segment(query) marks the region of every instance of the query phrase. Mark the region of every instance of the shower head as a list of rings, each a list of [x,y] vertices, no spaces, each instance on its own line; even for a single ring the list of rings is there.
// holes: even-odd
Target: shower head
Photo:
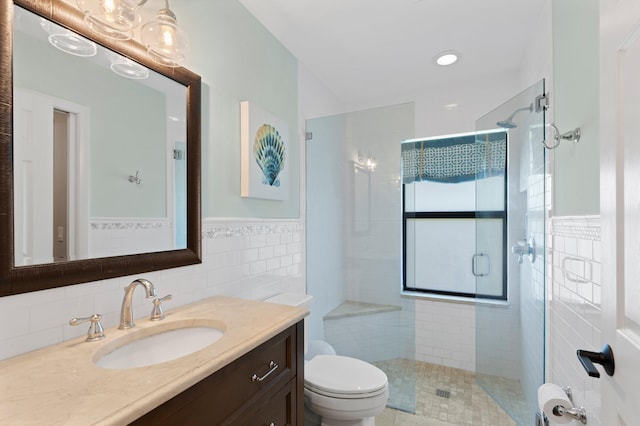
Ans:
[[[500,127],[508,129],[516,128],[518,126],[512,121],[510,116],[509,119],[500,121],[499,120],[496,124]]]
[[[533,104],[532,104],[527,107],[520,108],[515,110],[507,119],[499,121],[496,124],[500,127],[508,129],[512,129],[517,127],[517,123],[516,125],[513,121],[513,119],[517,113],[526,110],[533,111]]]

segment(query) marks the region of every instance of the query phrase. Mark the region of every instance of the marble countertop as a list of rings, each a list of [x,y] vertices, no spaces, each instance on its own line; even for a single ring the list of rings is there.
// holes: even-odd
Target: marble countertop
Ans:
[[[105,329],[106,338],[97,342],[85,342],[83,337],[45,348],[9,359],[0,362],[0,425],[124,425],[138,418],[271,338],[308,315],[307,309],[228,297],[214,297],[165,312],[166,318],[159,322],[152,322],[147,319],[138,319],[134,328],[129,330]],[[150,366],[123,370],[111,370],[98,367],[93,363],[94,354],[106,352],[115,340],[130,333],[175,321],[191,320],[212,322],[225,330],[224,336],[212,345],[192,354],[167,362]]]

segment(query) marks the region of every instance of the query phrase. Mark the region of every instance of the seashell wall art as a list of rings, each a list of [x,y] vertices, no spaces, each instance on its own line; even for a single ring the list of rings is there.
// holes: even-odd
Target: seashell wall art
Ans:
[[[289,128],[287,123],[249,101],[242,101],[241,109],[241,196],[246,197],[277,200],[287,200],[289,194],[288,157],[288,150]]]

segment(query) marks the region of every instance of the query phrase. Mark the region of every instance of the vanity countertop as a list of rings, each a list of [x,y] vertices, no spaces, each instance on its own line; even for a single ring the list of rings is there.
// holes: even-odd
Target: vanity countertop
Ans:
[[[129,330],[105,329],[106,338],[97,342],[85,342],[82,337],[12,358],[0,362],[0,425],[125,425],[165,402],[304,318],[308,313],[307,309],[255,301],[225,297],[214,297],[178,308],[166,310],[164,322],[189,319],[210,320],[224,324],[225,335],[209,347],[184,357],[160,364],[144,367],[121,370],[102,369],[93,363],[92,358],[99,349],[127,333],[160,324],[146,319],[136,319],[136,327]]]

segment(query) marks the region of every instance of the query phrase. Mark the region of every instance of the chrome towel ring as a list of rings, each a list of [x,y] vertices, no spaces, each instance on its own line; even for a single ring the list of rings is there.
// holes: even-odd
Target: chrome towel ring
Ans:
[[[575,142],[573,143],[578,143],[581,137],[581,129],[578,127],[571,131],[566,132],[562,134],[559,131],[557,127],[554,123],[550,123],[549,125],[553,130],[554,135],[553,136],[554,141],[552,145],[548,145],[546,139],[542,139],[542,144],[548,149],[553,149],[557,148],[562,140],[567,140]]]

